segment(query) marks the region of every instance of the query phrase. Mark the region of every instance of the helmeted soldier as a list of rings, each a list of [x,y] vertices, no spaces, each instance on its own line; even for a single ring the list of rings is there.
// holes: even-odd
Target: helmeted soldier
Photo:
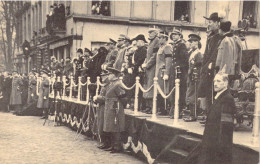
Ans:
[[[168,38],[168,33],[166,32],[161,32],[159,35],[159,42],[160,46],[156,56],[156,62],[155,77],[159,78],[158,79],[158,84],[165,94],[167,94],[171,91],[174,86],[172,82],[174,79],[174,74],[170,71],[174,70],[172,68],[172,48],[170,44],[167,44]],[[167,113],[165,104],[162,102],[165,102],[160,94],[158,92],[158,106],[162,115],[164,115]]]
[[[43,110],[44,117],[42,118],[46,118],[48,117],[49,101],[49,87],[50,83],[49,82],[49,78],[48,73],[49,75],[49,70],[45,68],[44,67],[41,71],[41,75],[42,79],[39,85],[39,95],[37,104],[37,108],[41,109],[42,110]]]
[[[15,110],[15,114],[18,114],[19,115],[21,111],[22,107],[21,105],[22,105],[21,88],[23,84],[21,77],[19,76],[17,71],[13,71],[12,77],[13,75],[12,84],[12,88],[10,98],[10,104],[13,108]]]
[[[102,67],[101,65],[102,70],[106,70],[107,67],[112,67],[115,61],[118,54],[118,49],[117,51],[116,44],[117,42],[114,40],[110,38],[109,37],[109,42],[106,43],[106,48],[108,51],[108,53],[106,57],[105,61],[102,65]]]
[[[142,64],[142,68],[143,68],[145,72],[144,77],[144,88],[146,89],[150,88],[153,84],[154,81],[153,80],[155,76],[155,75],[156,55],[158,51],[159,47],[159,40],[158,35],[159,29],[154,27],[154,28],[148,28],[149,38],[150,41],[147,48],[147,54],[144,63]],[[152,108],[153,93],[153,89],[152,88],[149,92],[143,93],[143,96],[146,101],[146,108],[145,112],[150,112]]]
[[[125,131],[125,124],[124,103],[122,98],[125,96],[125,91],[122,86],[120,82],[119,77],[121,73],[120,71],[113,68],[108,68],[107,70],[113,74],[108,75],[109,85],[106,89],[105,100],[104,121],[104,126],[103,128],[104,132],[107,132],[111,134],[112,138],[112,146],[105,150],[111,151],[111,153],[115,153],[120,152],[121,148],[121,132]]]
[[[173,67],[171,68],[175,70],[170,71],[174,74],[175,77],[175,71],[176,67],[179,67],[181,72],[180,81],[180,98],[179,102],[180,106],[180,111],[182,111],[182,109],[186,108],[185,98],[187,86],[186,84],[187,80],[188,66],[188,60],[187,49],[185,43],[183,42],[181,30],[182,29],[176,28],[175,27],[170,35],[170,39],[174,42],[172,44],[173,50],[172,57],[172,61]],[[171,109],[170,114],[171,118],[173,116],[174,108],[174,98],[171,98]],[[175,80],[173,80],[172,83],[175,83]]]
[[[199,71],[201,67],[203,57],[200,51],[201,46],[200,39],[201,41],[201,37],[199,35],[195,34],[190,34],[189,36],[189,40],[188,40],[191,44],[191,54],[189,57],[189,68],[188,73],[187,84],[186,99],[187,109],[190,110],[190,116],[184,119],[184,121],[196,121],[195,110],[195,105],[197,105],[197,103],[195,103],[197,100],[197,93],[195,93],[195,89],[199,88],[198,87],[199,77]]]

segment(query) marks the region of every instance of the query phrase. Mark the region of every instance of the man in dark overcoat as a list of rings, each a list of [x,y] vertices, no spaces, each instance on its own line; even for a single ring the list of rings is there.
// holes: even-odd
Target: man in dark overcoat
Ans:
[[[37,108],[42,109],[43,111],[44,117],[42,118],[46,118],[48,117],[49,101],[49,86],[50,84],[48,74],[49,74],[49,70],[45,68],[43,70],[42,68],[41,74],[42,78],[39,86],[39,95],[37,104]]]
[[[12,82],[12,86],[10,98],[10,106],[12,106],[15,111],[15,114],[20,114],[22,107],[22,99],[21,95],[23,82],[21,77],[19,76],[17,71],[14,71],[12,75],[13,77]]]
[[[159,29],[155,28],[149,28],[148,32],[149,34],[149,39],[150,41],[147,48],[147,54],[144,63],[142,64],[142,68],[143,68],[145,72],[144,77],[144,83],[143,81],[144,86],[142,86],[146,89],[150,88],[153,84],[154,82],[153,80],[155,76],[155,75],[156,55],[159,48],[159,42],[158,33]],[[143,93],[143,96],[146,102],[145,107],[146,105],[146,108],[144,112],[148,112],[151,111],[153,102],[153,90],[152,88],[149,92]]]
[[[109,37],[109,41],[106,44],[106,48],[108,51],[108,53],[105,59],[105,61],[102,65],[102,67],[101,65],[102,70],[106,70],[107,67],[112,67],[115,62],[116,58],[118,54],[118,49],[116,47],[116,43],[118,43],[114,40],[110,38]]]
[[[180,77],[180,95],[179,104],[180,114],[183,108],[184,110],[186,107],[185,96],[186,98],[187,83],[188,63],[188,52],[185,44],[183,41],[182,36],[181,29],[177,28],[175,28],[170,35],[170,39],[174,42],[171,43],[173,48],[172,59],[172,65],[171,73],[169,74],[174,74],[175,77],[176,67],[179,67],[181,73],[179,79]],[[174,108],[175,101],[174,98],[175,97],[173,93],[171,98],[170,101],[171,106],[170,113],[171,118],[173,118]],[[175,85],[175,80],[176,79],[172,80],[173,86]]]
[[[120,82],[119,77],[121,73],[120,71],[113,68],[109,68],[108,71],[112,72],[111,73],[108,77],[109,83],[109,85],[106,90],[105,99],[104,121],[104,124],[103,131],[106,132],[110,133],[112,137],[112,147],[111,147],[105,150],[110,151],[112,152],[110,153],[116,153],[120,152],[122,148],[121,145],[121,132],[125,131],[125,119],[124,106],[124,102],[123,98],[125,97],[125,91]]]
[[[210,108],[208,112],[204,131],[199,159],[199,164],[232,164],[232,156],[233,134],[233,123],[235,111],[236,109],[234,99],[230,93],[228,86],[228,75],[221,72],[215,76],[214,81],[214,89],[217,93],[215,97],[214,96],[214,101]]]
[[[212,103],[213,93],[212,95],[213,89],[213,83],[215,64],[217,56],[218,48],[218,47],[223,37],[218,33],[219,25],[219,23],[221,19],[218,14],[219,13],[212,13],[209,18],[205,17],[203,17],[209,21],[208,27],[209,33],[207,40],[206,47],[204,54],[200,74],[200,80],[198,90],[198,97],[200,98],[205,98],[200,100],[202,104],[204,102],[206,110],[207,111]]]
[[[4,72],[4,75],[3,79],[4,77],[2,84],[2,94],[3,98],[2,99],[2,103],[3,105],[1,109],[6,112],[9,110],[9,106],[10,98],[12,87],[12,79],[9,75],[8,72]]]

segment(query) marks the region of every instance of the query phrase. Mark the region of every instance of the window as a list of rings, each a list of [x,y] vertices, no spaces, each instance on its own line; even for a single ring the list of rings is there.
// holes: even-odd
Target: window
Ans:
[[[243,4],[242,19],[245,19],[249,21],[249,27],[254,28],[256,28],[257,24],[257,1],[244,1]]]
[[[177,21],[183,21],[190,22],[190,16],[191,18],[190,9],[190,3],[192,2],[184,1],[175,1],[174,17],[174,20]]]
[[[92,1],[92,5],[90,6],[92,6],[91,11],[92,11],[92,15],[98,15],[111,16],[110,1],[104,1],[101,0],[97,1]]]

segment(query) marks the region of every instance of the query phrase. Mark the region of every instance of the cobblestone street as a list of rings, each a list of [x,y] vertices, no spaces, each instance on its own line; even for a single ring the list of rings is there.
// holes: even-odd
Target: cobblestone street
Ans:
[[[1,164],[12,163],[10,164],[28,163],[47,164],[45,163],[58,164],[72,164],[84,163],[88,164],[99,163],[107,163],[112,164],[117,163],[138,164],[143,162],[130,155],[121,153],[119,154],[111,154],[108,152],[103,151],[96,148],[96,141],[86,140],[86,136],[81,135],[75,140],[76,133],[65,126],[60,126],[54,127],[52,123],[42,126],[44,120],[40,119],[39,117],[23,116],[16,116],[9,113],[0,113],[0,162]]]

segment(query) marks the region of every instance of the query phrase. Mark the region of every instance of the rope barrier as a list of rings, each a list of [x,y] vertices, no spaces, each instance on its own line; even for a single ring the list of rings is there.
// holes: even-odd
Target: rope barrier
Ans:
[[[78,85],[75,84],[74,80],[72,80],[72,85],[77,87]]]
[[[158,86],[157,88],[159,92],[164,99],[167,99],[172,93],[175,89],[175,86],[168,95],[164,94],[164,93],[161,89],[159,85]]]
[[[148,92],[153,88],[154,84],[151,85],[150,88],[149,87],[146,91],[141,85],[140,83],[139,86],[139,87],[141,91],[145,93]]]

